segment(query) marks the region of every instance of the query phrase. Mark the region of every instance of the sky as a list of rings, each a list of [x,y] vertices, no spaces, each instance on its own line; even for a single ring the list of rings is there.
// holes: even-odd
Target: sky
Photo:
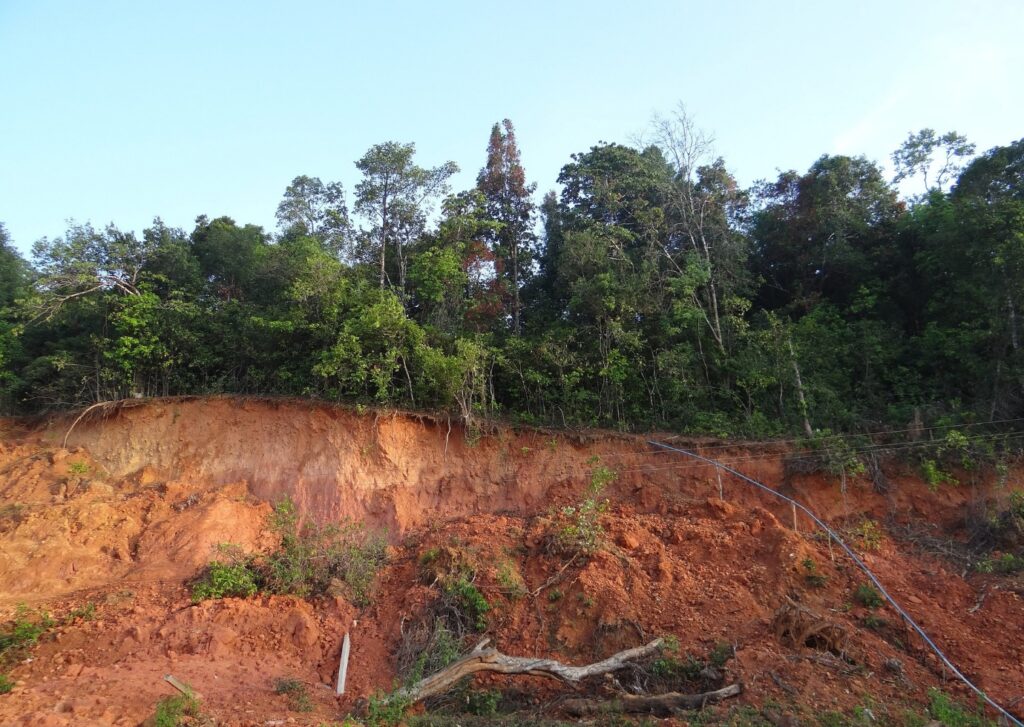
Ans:
[[[428,167],[453,159],[463,170],[454,180],[455,189],[471,187],[482,164],[492,123],[508,117],[515,125],[527,174],[541,192],[555,188],[559,167],[600,141],[631,143],[642,135],[653,114],[670,112],[680,103],[715,140],[715,150],[744,185],[788,169],[806,170],[821,154],[862,154],[883,163],[912,129],[958,130],[983,150],[1024,137],[1024,41],[1024,3],[1019,0],[772,0],[633,0],[562,0],[505,2],[260,2],[0,0],[0,217],[17,247],[26,252],[37,238],[62,235],[68,219],[140,232],[156,217],[189,231],[200,214],[275,228],[274,212],[289,181],[301,173],[343,183],[349,195],[360,176],[353,163],[373,144],[391,140],[417,143],[417,162]]]

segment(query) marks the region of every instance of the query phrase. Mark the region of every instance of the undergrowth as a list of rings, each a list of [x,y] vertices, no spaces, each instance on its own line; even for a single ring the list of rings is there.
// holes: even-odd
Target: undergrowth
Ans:
[[[382,534],[369,534],[361,524],[348,522],[337,525],[320,526],[308,523],[301,526],[293,501],[286,499],[277,505],[267,521],[268,528],[278,537],[279,546],[264,557],[247,556],[231,543],[218,546],[220,557],[211,562],[193,585],[192,597],[195,602],[213,598],[236,597],[249,597],[260,591],[306,597],[327,594],[347,596],[357,606],[369,605],[374,578],[386,561],[386,541]]]
[[[191,692],[167,697],[157,703],[152,720],[153,727],[177,727],[207,725],[213,725],[212,720],[202,712],[200,703],[197,697]]]

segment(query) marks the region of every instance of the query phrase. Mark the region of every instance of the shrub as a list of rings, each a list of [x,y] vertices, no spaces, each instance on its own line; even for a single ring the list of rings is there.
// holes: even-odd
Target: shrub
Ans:
[[[154,727],[177,727],[184,725],[204,724],[205,720],[198,700],[192,693],[166,697],[159,701],[156,706],[153,721]]]
[[[870,609],[879,608],[883,603],[883,598],[877,590],[869,584],[864,583],[857,586],[854,595],[854,600],[861,605]]]
[[[213,561],[207,567],[203,575],[192,586],[192,601],[196,603],[209,599],[219,599],[229,597],[236,597],[245,598],[254,595],[258,590],[255,574],[249,562],[229,562]]]
[[[0,674],[0,695],[9,693],[13,690],[14,682],[5,674]]]
[[[444,591],[453,598],[470,622],[479,632],[487,629],[487,612],[491,610],[491,605],[475,585],[465,577],[461,577],[443,586]]]
[[[986,573],[990,573],[1011,574],[1024,571],[1024,556],[1018,556],[1011,553],[1006,553],[998,557],[988,558],[978,563],[976,568],[979,572]]]
[[[316,526],[310,523],[301,528],[294,504],[288,499],[277,505],[270,519],[270,527],[280,538],[280,547],[269,556],[261,569],[265,588],[273,592],[306,596],[327,593],[335,581],[342,583],[353,604],[368,605],[371,586],[378,570],[386,561],[386,541],[381,535],[369,535],[361,524],[346,522],[341,525]]]
[[[869,551],[877,551],[881,548],[883,537],[883,532],[877,522],[866,518],[859,523],[851,532],[852,537],[860,542],[862,549]]]
[[[609,504],[609,500],[600,498],[601,492],[618,477],[616,472],[592,459],[591,463],[595,465],[592,474],[586,497],[575,505],[563,507],[558,513],[553,541],[554,548],[560,552],[571,555],[592,553],[599,549],[603,543],[604,531],[600,521]]]
[[[828,577],[818,571],[815,563],[809,556],[802,561],[802,565],[806,572],[804,577],[807,585],[817,588],[823,587],[827,583]]]
[[[314,705],[311,699],[306,685],[298,679],[290,678],[281,678],[276,681],[275,686],[275,693],[281,695],[288,695],[289,707],[292,711],[303,712],[310,712],[314,710]]]
[[[22,604],[17,607],[14,621],[0,632],[0,663],[16,658],[24,651],[36,643],[41,635],[55,623],[45,611],[33,612]]]

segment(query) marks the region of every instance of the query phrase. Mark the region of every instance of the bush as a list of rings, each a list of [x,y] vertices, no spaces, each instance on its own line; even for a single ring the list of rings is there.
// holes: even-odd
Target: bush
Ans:
[[[988,573],[1011,574],[1024,571],[1024,556],[1018,556],[1011,553],[1006,553],[998,557],[988,558],[977,564],[976,568],[979,572]]]
[[[45,611],[33,612],[24,605],[18,605],[14,621],[0,632],[0,664],[16,658],[24,651],[35,644],[41,635],[55,623]]]
[[[281,678],[276,681],[275,686],[275,693],[281,695],[288,695],[289,707],[292,711],[303,712],[309,712],[313,711],[314,707],[307,688],[305,684],[298,679],[290,678]]]
[[[258,590],[255,574],[249,562],[229,562],[213,561],[208,565],[204,574],[192,586],[192,601],[196,603],[209,599],[219,599],[229,597],[236,597],[245,598],[254,595]]]
[[[552,543],[556,551],[572,555],[593,553],[601,547],[604,537],[604,531],[600,521],[609,504],[608,499],[601,499],[600,495],[607,486],[616,479],[617,473],[602,464],[595,458],[590,461],[594,466],[586,497],[575,505],[563,507],[555,518],[555,529]]]
[[[199,700],[192,693],[166,697],[157,703],[153,719],[154,727],[178,727],[182,725],[205,724],[205,717],[201,711]]]
[[[0,674],[0,695],[9,693],[13,690],[14,682],[5,674]]]
[[[854,600],[861,605],[870,609],[875,609],[883,605],[883,599],[880,593],[868,583],[858,585],[854,593]]]
[[[310,523],[300,528],[294,504],[288,499],[277,505],[270,519],[270,527],[280,538],[280,547],[267,558],[262,570],[265,589],[270,591],[305,596],[327,593],[337,581],[344,587],[353,603],[362,606],[369,603],[370,588],[378,570],[386,561],[386,540],[380,535],[368,535],[361,524],[347,522],[340,525],[317,526]]]
[[[331,525],[321,527],[310,525],[300,528],[294,504],[289,499],[278,504],[268,520],[268,527],[280,538],[278,549],[261,559],[243,555],[236,545],[226,544],[218,546],[223,559],[213,560],[193,586],[192,598],[194,602],[212,598],[249,597],[260,591],[296,595],[302,597],[324,594],[338,588],[358,606],[369,604],[371,586],[378,570],[386,561],[386,541],[383,536],[367,534],[361,525],[347,522],[339,526]]]

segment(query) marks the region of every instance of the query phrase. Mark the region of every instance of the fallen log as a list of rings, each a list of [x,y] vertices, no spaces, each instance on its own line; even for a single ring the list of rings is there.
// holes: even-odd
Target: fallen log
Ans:
[[[562,705],[566,712],[575,717],[582,717],[603,714],[653,714],[659,716],[669,716],[680,710],[697,710],[731,697],[738,696],[742,691],[742,684],[736,683],[718,690],[696,694],[673,692],[656,695],[631,695],[625,694],[606,700],[577,698],[565,701]]]
[[[485,671],[506,674],[521,674],[556,678],[574,686],[586,678],[612,672],[623,668],[631,662],[644,658],[658,651],[663,646],[663,639],[659,638],[645,645],[619,652],[601,661],[585,666],[572,666],[550,659],[543,659],[505,655],[494,649],[485,649],[488,640],[482,641],[470,654],[440,671],[423,679],[412,685],[397,690],[388,697],[387,702],[400,702],[411,704],[448,690],[466,676]]]

